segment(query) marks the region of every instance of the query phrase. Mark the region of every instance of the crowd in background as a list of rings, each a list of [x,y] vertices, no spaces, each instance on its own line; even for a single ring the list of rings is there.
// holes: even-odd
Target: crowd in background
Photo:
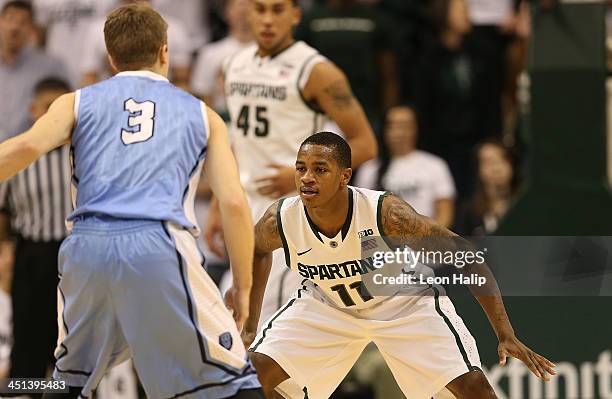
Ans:
[[[391,191],[403,197],[419,211],[466,235],[492,233],[517,192],[520,170],[517,155],[521,147],[520,86],[526,82],[524,75],[530,15],[527,2],[520,0],[302,0],[303,16],[295,36],[316,48],[345,72],[379,139],[381,152],[379,158],[366,164],[357,172],[354,183],[363,187]],[[31,12],[22,7],[6,7],[19,2],[0,0],[0,142],[27,129],[33,122],[31,109],[37,84],[45,78],[61,79],[74,89],[113,75],[105,55],[103,27],[106,14],[115,7],[133,0],[32,0]],[[171,62],[170,79],[178,86],[200,97],[221,114],[226,116],[220,67],[224,59],[253,42],[248,23],[249,0],[150,0],[151,5],[167,19]],[[0,377],[8,371],[7,355],[3,350],[9,340],[2,309],[6,309],[3,291],[10,291],[10,260],[7,242],[7,218],[0,219]],[[205,200],[209,192],[203,184],[199,216],[205,218]],[[8,201],[0,188],[0,207],[11,213]],[[543,7],[551,1],[541,0]]]

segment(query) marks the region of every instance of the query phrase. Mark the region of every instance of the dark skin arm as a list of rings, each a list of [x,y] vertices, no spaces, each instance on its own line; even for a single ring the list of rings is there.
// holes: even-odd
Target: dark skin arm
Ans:
[[[323,62],[314,66],[303,93],[306,99],[318,105],[325,114],[337,124],[344,133],[352,151],[352,166],[355,168],[377,155],[377,143],[372,129],[361,105],[354,95],[345,74],[335,65],[330,62]]]
[[[485,312],[499,340],[498,351],[501,366],[505,364],[507,356],[512,356],[524,362],[534,374],[544,380],[548,380],[550,375],[555,375],[554,364],[542,356],[536,353],[523,344],[516,336],[508,317],[498,285],[488,265],[484,263],[474,263],[460,270],[467,274],[477,274],[486,278],[486,283],[482,288],[470,284],[469,289],[478,301]],[[391,195],[384,199],[382,209],[382,222],[385,235],[407,243],[414,248],[419,248],[423,247],[427,250],[469,250],[474,251],[473,246],[467,241],[446,228],[439,225],[431,219],[419,214],[409,205],[398,197]],[[436,240],[418,240],[424,237],[437,237]],[[418,245],[410,245],[417,241]]]
[[[274,250],[282,247],[282,242],[278,231],[277,220],[277,215],[278,201],[271,205],[255,226],[255,241],[253,267],[253,283],[250,296],[250,306],[249,317],[246,321],[242,335],[245,346],[248,348],[254,339],[256,335],[264,295],[272,263],[272,254]]]

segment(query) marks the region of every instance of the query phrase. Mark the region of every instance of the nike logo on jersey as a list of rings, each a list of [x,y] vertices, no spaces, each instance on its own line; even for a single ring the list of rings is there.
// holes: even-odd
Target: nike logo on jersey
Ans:
[[[300,256],[301,256],[311,251],[313,249],[311,248],[307,250],[302,252],[297,252],[297,255]]]

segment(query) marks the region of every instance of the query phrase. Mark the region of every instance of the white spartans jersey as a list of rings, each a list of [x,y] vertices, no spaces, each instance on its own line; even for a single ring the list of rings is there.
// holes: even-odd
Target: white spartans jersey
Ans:
[[[303,100],[302,91],[308,80],[313,66],[327,60],[315,50],[299,40],[275,56],[267,57],[257,57],[257,45],[249,46],[228,59],[224,66],[225,89],[231,121],[230,133],[234,150],[239,166],[242,182],[251,200],[257,197],[254,179],[272,174],[272,170],[265,168],[270,162],[293,167],[301,142],[322,128],[324,116]]]
[[[291,269],[298,272],[300,276],[313,282],[328,299],[339,308],[362,309],[367,308],[388,298],[383,296],[371,297],[362,281],[362,275],[376,270],[371,258],[362,259],[362,237],[382,237],[379,221],[382,202],[387,193],[349,186],[349,209],[344,225],[335,238],[330,238],[321,233],[310,219],[299,196],[287,198],[280,201],[277,216],[277,223],[285,254],[285,261]]]

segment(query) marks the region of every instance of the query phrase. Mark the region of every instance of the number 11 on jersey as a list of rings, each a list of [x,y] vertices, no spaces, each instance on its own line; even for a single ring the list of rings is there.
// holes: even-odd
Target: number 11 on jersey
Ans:
[[[356,304],[348,290],[345,284],[337,284],[339,285],[332,286],[330,290],[337,292],[344,305],[348,307],[357,305]],[[363,302],[371,301],[373,298],[366,288],[362,281],[355,281],[349,285],[349,289],[356,291]]]

